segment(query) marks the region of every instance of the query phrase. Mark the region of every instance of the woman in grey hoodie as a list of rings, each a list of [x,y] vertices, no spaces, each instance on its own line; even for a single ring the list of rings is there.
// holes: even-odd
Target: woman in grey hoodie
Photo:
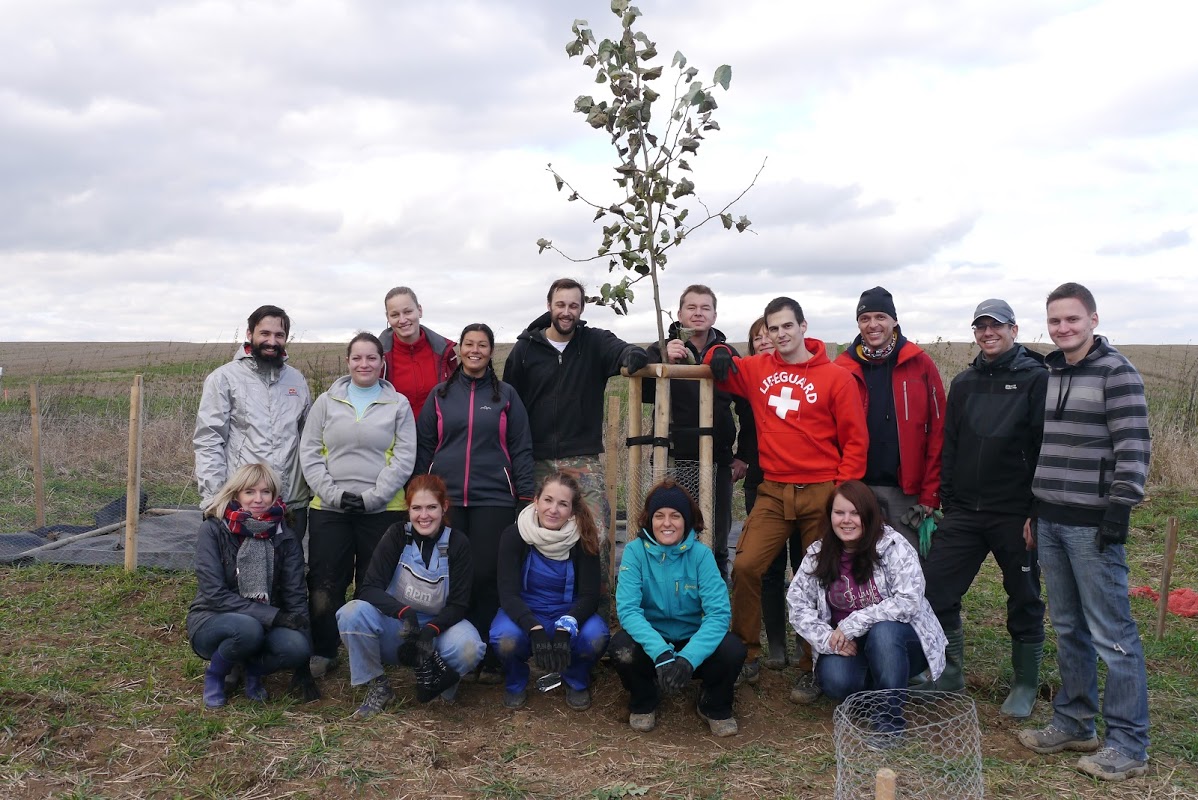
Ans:
[[[374,549],[389,526],[406,521],[407,506],[402,489],[412,472],[416,454],[415,424],[409,401],[380,377],[383,367],[383,347],[375,335],[361,332],[351,340],[347,349],[348,375],[337,379],[313,404],[301,436],[300,457],[304,476],[314,495],[310,505],[308,581],[313,641],[312,674],[318,678],[336,665],[339,638],[335,614],[345,601],[345,594],[351,580],[360,587]]]

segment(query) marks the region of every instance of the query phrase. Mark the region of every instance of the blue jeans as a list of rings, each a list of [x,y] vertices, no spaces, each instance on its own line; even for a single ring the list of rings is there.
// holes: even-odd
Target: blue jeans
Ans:
[[[856,640],[857,652],[854,656],[820,654],[816,666],[816,673],[819,683],[825,694],[836,700],[842,700],[855,693],[868,689],[899,689],[907,687],[909,676],[927,669],[927,662],[919,638],[911,624],[893,621],[884,621],[875,624],[864,636]]]
[[[506,690],[513,693],[522,691],[527,687],[530,671],[528,663],[531,648],[529,636],[501,609],[497,614],[492,624],[489,638],[491,646],[499,657],[504,673]],[[590,686],[592,668],[606,649],[610,635],[609,626],[596,614],[583,621],[579,628],[579,634],[571,639],[571,657],[569,667],[561,673],[564,682],[572,689],[581,690]],[[537,617],[539,621],[552,636],[554,620]]]
[[[1107,545],[1103,552],[1098,552],[1095,527],[1065,525],[1041,519],[1036,522],[1039,558],[1049,602],[1049,615],[1057,636],[1058,661],[1062,684],[1053,700],[1053,725],[1081,739],[1095,735],[1095,717],[1099,711],[1097,658],[1104,660],[1108,670],[1101,711],[1106,724],[1106,745],[1134,759],[1143,760],[1147,757],[1149,719],[1145,662],[1139,632],[1132,617],[1128,595],[1128,572],[1123,545]]]
[[[400,621],[396,617],[385,616],[371,603],[361,600],[352,600],[336,611],[337,626],[348,654],[352,686],[362,685],[384,673],[383,663],[397,665],[397,652],[402,641]],[[483,657],[485,646],[473,625],[462,619],[435,639],[436,650],[448,665],[461,676],[474,670]]]
[[[274,626],[268,630],[252,616],[239,613],[221,613],[210,618],[195,633],[191,642],[194,652],[203,659],[210,660],[217,650],[229,662],[246,664],[247,668],[260,674],[269,674],[279,670],[296,668],[307,663],[312,651],[307,635],[303,632]]]
[[[857,652],[855,656],[819,655],[815,668],[818,681],[825,694],[838,701],[864,690],[902,690],[888,693],[884,705],[870,710],[875,730],[882,732],[893,732],[903,730],[905,726],[903,711],[909,676],[927,669],[928,664],[916,631],[911,624],[894,621],[877,622],[864,636],[856,639]]]

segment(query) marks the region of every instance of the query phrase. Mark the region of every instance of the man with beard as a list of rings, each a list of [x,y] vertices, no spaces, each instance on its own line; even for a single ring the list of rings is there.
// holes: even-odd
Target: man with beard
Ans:
[[[604,401],[607,381],[624,367],[633,373],[649,363],[645,349],[623,341],[609,331],[588,326],[581,317],[585,304],[584,286],[572,278],[561,278],[552,283],[547,294],[547,310],[521,333],[506,362],[502,379],[515,388],[527,410],[532,436],[537,486],[549,475],[559,471],[573,476],[582,488],[585,499],[600,528],[601,536],[607,535],[609,512],[604,492],[603,451]],[[608,549],[601,545],[602,576],[601,611],[605,613]]]
[[[194,432],[195,470],[202,508],[207,507],[228,479],[242,464],[262,462],[272,467],[282,480],[280,495],[294,521],[289,525],[301,542],[306,534],[307,505],[311,495],[300,471],[298,448],[301,430],[311,404],[309,389],[301,372],[286,364],[285,345],[289,335],[290,319],[282,308],[265,304],[249,315],[246,339],[231,362],[216,369],[205,380]]]

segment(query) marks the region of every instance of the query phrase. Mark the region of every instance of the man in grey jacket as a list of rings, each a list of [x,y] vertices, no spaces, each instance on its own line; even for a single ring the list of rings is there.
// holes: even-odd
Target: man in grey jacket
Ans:
[[[1076,765],[1081,772],[1103,780],[1120,780],[1147,774],[1149,715],[1145,657],[1128,598],[1128,569],[1125,551],[1131,508],[1143,500],[1152,451],[1143,379],[1133,365],[1101,336],[1093,334],[1099,320],[1092,292],[1078,283],[1065,283],[1047,297],[1047,328],[1056,350],[1045,358],[1049,374],[1043,439],[1032,487],[1036,500],[1036,538],[1049,601],[1050,618],[1057,635],[1057,655],[1062,683],[1053,700],[1053,718],[1047,728],[1019,731],[1019,742],[1036,753],[1085,752]],[[1101,711],[1106,727],[1105,746],[1101,748],[1095,731],[1099,707],[1097,658],[1108,666]]]
[[[283,308],[265,304],[249,315],[246,339],[231,362],[216,369],[205,380],[194,432],[195,472],[203,509],[209,504],[231,474],[245,463],[263,462],[272,467],[282,480],[282,497],[294,519],[290,527],[301,542],[306,534],[307,505],[311,495],[299,469],[299,439],[311,402],[309,389],[301,372],[286,364],[285,344],[289,336],[290,320]]]

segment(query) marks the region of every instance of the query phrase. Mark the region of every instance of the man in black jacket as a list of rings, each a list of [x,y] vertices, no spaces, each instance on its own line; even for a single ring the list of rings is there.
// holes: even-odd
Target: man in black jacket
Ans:
[[[948,637],[947,666],[935,688],[958,692],[964,687],[961,601],[989,552],[1001,568],[1007,597],[1007,627],[1012,640],[1013,685],[1001,710],[1006,716],[1029,717],[1036,698],[1044,638],[1044,612],[1037,555],[1025,538],[1033,508],[1032,481],[1043,436],[1045,400],[1048,376],[1041,357],[1016,342],[1018,327],[1011,307],[1001,299],[988,299],[975,308],[972,329],[981,351],[969,367],[953,379],[948,395],[942,457],[941,500],[946,516],[937,530],[925,567],[926,595]]]
[[[734,454],[733,447],[737,440],[737,424],[733,414],[733,405],[737,406],[739,417],[742,400],[722,391],[716,391],[714,398],[713,447],[716,469],[713,486],[712,550],[722,575],[727,579],[730,575],[728,545],[732,506],[732,484],[745,476],[749,465]],[[648,351],[650,363],[701,364],[707,351],[716,344],[728,346],[733,355],[739,355],[726,341],[725,335],[715,327],[717,300],[712,288],[696,283],[687,287],[680,296],[678,320],[671,325],[664,359],[658,344],[649,345]],[[672,380],[670,387],[671,412],[670,420],[671,457],[677,461],[695,462],[690,475],[696,475],[699,456],[699,437],[703,432],[699,427],[699,382],[692,380]],[[646,378],[643,382],[643,403],[653,404],[655,398],[655,381]],[[697,494],[697,485],[684,471],[677,479]]]
[[[514,387],[529,413],[537,487],[549,475],[559,471],[575,476],[604,538],[608,529],[609,514],[604,489],[603,440],[604,404],[607,381],[624,367],[636,372],[649,362],[644,348],[623,341],[609,331],[588,326],[581,317],[585,304],[584,286],[572,278],[561,278],[552,283],[547,294],[547,311],[535,320],[519,335],[504,367],[503,380]],[[606,585],[608,548],[601,545],[602,575]],[[607,588],[605,584],[600,596],[607,598]]]

